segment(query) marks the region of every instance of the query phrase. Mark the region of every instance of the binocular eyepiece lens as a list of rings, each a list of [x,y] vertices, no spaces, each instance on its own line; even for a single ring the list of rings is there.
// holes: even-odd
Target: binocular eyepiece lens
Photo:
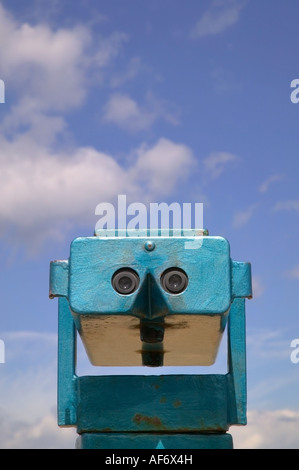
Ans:
[[[166,292],[173,294],[177,294],[183,292],[186,288],[188,283],[188,279],[187,275],[184,271],[179,268],[170,268],[163,273],[161,277],[161,282],[162,286]]]
[[[119,270],[113,275],[112,280],[112,285],[116,292],[126,295],[133,293],[137,289],[139,285],[139,277],[137,273],[133,270],[128,268],[124,268]]]
[[[122,268],[115,272],[112,278],[112,285],[115,291],[120,294],[127,295],[132,293],[136,291],[139,286],[140,279],[137,273],[133,269],[127,268]],[[188,276],[182,269],[178,268],[170,268],[163,272],[161,279],[161,283],[164,290],[169,293],[174,294],[178,294],[184,291],[188,284]]]

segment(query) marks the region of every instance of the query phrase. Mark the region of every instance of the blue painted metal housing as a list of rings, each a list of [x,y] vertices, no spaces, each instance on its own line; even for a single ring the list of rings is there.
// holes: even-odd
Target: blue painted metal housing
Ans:
[[[125,236],[110,236],[105,232],[94,237],[78,238],[72,242],[69,260],[51,262],[50,274],[50,297],[59,296],[58,406],[58,425],[63,426],[76,426],[81,438],[81,446],[111,448],[136,448],[153,444],[140,444],[162,436],[184,436],[178,448],[232,446],[227,431],[232,424],[246,424],[245,297],[251,297],[251,275],[250,264],[231,260],[228,241],[221,237],[210,237],[191,230],[182,237],[179,233],[151,238],[142,232]],[[76,334],[80,334],[91,362],[97,365],[208,365],[214,362],[225,327],[228,334],[228,374],[190,375],[158,375],[94,376],[78,377],[76,373]],[[112,277],[121,268],[130,268],[139,275],[138,289],[128,295],[122,295],[113,288]],[[160,277],[169,268],[180,268],[188,275],[188,285],[183,291],[174,295],[164,290]],[[150,334],[147,338],[147,331],[155,331],[154,340]],[[223,444],[219,443],[219,435],[223,435]]]

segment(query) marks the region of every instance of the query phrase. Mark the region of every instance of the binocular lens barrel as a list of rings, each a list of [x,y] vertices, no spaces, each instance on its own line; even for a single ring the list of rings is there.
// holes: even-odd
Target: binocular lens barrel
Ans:
[[[182,270],[178,268],[170,268],[163,273],[161,277],[161,282],[163,289],[169,293],[176,294],[183,292],[186,288],[188,284],[188,278],[186,273]]]
[[[133,269],[127,268],[122,268],[114,273],[112,280],[112,285],[116,292],[120,294],[127,295],[132,293],[136,291],[139,286],[140,279],[137,273]],[[169,293],[174,294],[178,294],[184,291],[188,284],[188,276],[182,269],[178,268],[170,268],[163,272],[161,279],[161,284],[164,290]]]
[[[124,269],[119,270],[113,275],[112,282],[113,287],[118,293],[127,295],[132,293],[138,288],[139,284],[139,276],[134,270],[126,268],[122,268]]]

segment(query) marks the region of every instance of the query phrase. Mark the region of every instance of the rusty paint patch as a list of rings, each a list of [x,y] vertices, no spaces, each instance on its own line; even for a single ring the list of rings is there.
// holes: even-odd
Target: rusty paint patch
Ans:
[[[181,400],[176,400],[173,404],[174,407],[178,407],[181,406]]]
[[[150,427],[159,428],[160,429],[164,427],[162,421],[156,416],[151,417],[137,413],[134,416],[133,421],[138,425],[147,425],[145,426]]]
[[[160,400],[160,402],[161,404],[166,403],[167,399],[165,396],[162,396]]]

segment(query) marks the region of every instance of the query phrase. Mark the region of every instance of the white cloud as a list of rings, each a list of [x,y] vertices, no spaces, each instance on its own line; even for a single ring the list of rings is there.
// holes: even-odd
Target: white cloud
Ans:
[[[16,142],[22,140],[33,141],[37,144],[41,144],[49,146],[55,143],[58,136],[67,131],[66,123],[62,115],[48,115],[40,110],[40,102],[30,97],[25,97],[15,105],[11,107],[10,111],[3,119],[1,125],[1,131],[3,136],[12,137],[11,142]],[[0,140],[5,141],[3,140],[0,133]],[[23,133],[23,137],[20,136],[21,132]]]
[[[233,219],[233,225],[235,228],[239,228],[247,224],[254,214],[255,211],[258,206],[256,203],[251,205],[246,209],[245,210],[236,212]]]
[[[191,150],[186,145],[174,143],[170,140],[161,137],[153,147],[141,146],[137,153],[138,156],[135,167],[131,169],[130,173],[134,181],[139,182],[145,193],[150,194],[155,198],[155,195],[169,195],[190,172],[196,163]]]
[[[33,113],[40,111],[66,111],[81,104],[86,96],[88,84],[93,73],[97,73],[97,82],[99,78],[98,72],[109,63],[117,54],[121,46],[127,39],[126,34],[115,32],[96,43],[89,29],[83,25],[70,28],[62,28],[54,30],[45,24],[32,25],[18,22],[0,5],[0,58],[2,78],[9,84],[9,89],[15,91],[20,98],[13,112],[20,110],[24,116],[22,108],[24,102]],[[32,104],[30,109],[28,105],[29,100]]]
[[[1,123],[0,140],[0,181],[1,189],[0,212],[0,236],[8,238],[11,242],[26,243],[35,248],[46,239],[61,238],[74,223],[91,225],[91,234],[96,221],[94,211],[98,202],[110,200],[118,194],[124,193],[140,201],[154,199],[170,194],[190,172],[194,162],[191,150],[186,146],[162,138],[151,146],[142,145],[129,153],[135,157],[124,167],[113,156],[92,147],[65,148],[59,151],[54,149],[60,134],[65,135],[68,131],[64,114],[74,107],[81,105],[88,90],[90,75],[94,71],[101,71],[117,54],[127,37],[118,31],[96,43],[89,30],[84,26],[54,30],[45,24],[20,24],[0,5],[0,61],[4,73],[15,93],[15,104],[9,107]],[[130,96],[119,94],[112,95],[106,106],[106,120],[131,130],[147,129],[158,119],[163,119],[173,124],[177,124],[174,112],[168,111],[169,104],[147,93],[143,106],[139,106]],[[139,61],[131,62],[130,77],[137,73]]]
[[[54,32],[46,25],[31,26],[27,24],[18,24],[0,5],[0,56],[2,71],[10,85],[23,88],[23,92],[28,95],[34,95],[36,101],[38,100],[42,108],[59,109],[80,104],[85,94],[85,88],[83,84],[85,64],[84,57],[84,51],[90,39],[88,31],[83,28],[75,28],[71,30],[59,30]]]
[[[299,449],[298,435],[299,417],[299,411],[287,409],[269,410],[254,410],[248,411],[248,422],[247,426],[241,427],[231,427],[230,432],[233,437],[235,449]]]
[[[113,93],[110,97],[103,110],[103,122],[112,123],[128,131],[133,132],[149,129],[156,120],[163,119],[172,124],[177,124],[178,122],[174,115],[168,111],[166,103],[162,101],[160,102],[150,94],[146,94],[145,105],[141,106],[127,94],[119,93]]]
[[[134,159],[126,169],[113,156],[92,147],[69,148],[58,151],[53,150],[61,134],[66,135],[68,131],[64,115],[75,106],[82,105],[90,84],[90,75],[99,73],[118,53],[127,36],[117,31],[97,42],[86,26],[53,30],[45,24],[21,24],[0,5],[0,60],[3,77],[14,91],[14,104],[9,107],[1,123],[0,138],[0,181],[1,189],[0,212],[0,236],[6,236],[12,241],[22,242],[31,239],[31,245],[36,247],[40,241],[61,236],[72,223],[90,223],[94,226],[94,209],[99,202],[109,200],[119,194],[135,195],[139,200],[158,197],[174,190],[178,181],[190,171],[191,151],[183,145],[162,139],[146,149],[144,145],[133,151]],[[157,119],[161,118],[175,124],[174,113],[168,112],[166,102],[157,100],[148,92],[143,108],[127,95],[113,95],[108,103],[106,119],[130,129],[148,128]],[[130,77],[138,70],[138,61],[131,64]],[[163,167],[166,160],[169,164],[168,171]],[[160,169],[167,183],[161,180]]]
[[[55,413],[50,413],[42,415],[36,420],[32,422],[19,420],[14,421],[4,410],[0,408],[0,415],[2,424],[0,432],[0,448],[5,449],[75,449],[75,444],[77,436],[75,428],[60,429],[57,424]]]
[[[272,360],[277,362],[279,360],[286,361],[286,364],[290,365],[290,347],[289,332],[281,330],[264,329],[260,328],[258,329],[250,329],[247,333],[247,337],[246,341],[248,348],[248,355],[253,358],[253,356],[258,358],[259,362],[262,358]]]
[[[18,232],[37,234],[41,231],[54,235],[53,227],[59,230],[58,225],[62,219],[70,220],[74,217],[84,222],[92,212],[98,200],[105,196],[110,197],[119,190],[126,191],[125,173],[113,158],[92,148],[80,148],[74,151],[73,155],[52,154],[45,148],[26,143],[26,141],[20,154],[21,144],[17,143],[1,145],[0,164],[1,169],[0,176],[1,191],[0,210],[0,216],[2,231],[13,226]]]
[[[273,182],[280,181],[283,177],[283,175],[279,174],[274,174],[270,176],[260,185],[259,190],[259,191],[264,193],[268,191],[269,187]]]
[[[186,146],[161,138],[151,147],[142,146],[134,152],[135,158],[131,166],[127,169],[118,164],[112,156],[90,147],[75,148],[70,154],[59,153],[53,154],[46,148],[23,136],[13,142],[2,139],[0,158],[0,181],[1,189],[0,210],[1,236],[13,233],[20,241],[26,239],[36,240],[62,236],[68,223],[95,223],[94,212],[96,205],[100,202],[112,199],[115,195],[123,193],[144,200],[170,194],[184,177],[188,175],[194,162],[191,150]]]
[[[2,332],[1,337],[5,345],[5,363],[0,365],[1,369],[0,381],[1,393],[0,409],[3,408],[12,421],[29,421],[33,423],[50,411],[56,404],[57,360],[57,334],[53,333],[44,333],[33,331],[16,331],[14,332]]]
[[[209,9],[205,12],[196,24],[195,27],[191,33],[191,36],[195,38],[218,34],[223,32],[232,26],[239,21],[241,11],[245,4],[244,2],[235,0],[217,0],[212,2],[212,4]]]
[[[111,62],[111,60],[117,56],[123,44],[128,41],[128,35],[124,33],[116,31],[109,36],[104,38],[103,37],[99,39],[96,45],[96,51],[93,56],[89,54],[88,63],[89,66],[95,65],[100,68],[105,67]]]
[[[142,130],[150,127],[155,119],[155,115],[151,112],[145,109],[142,110],[132,98],[124,94],[116,93],[111,96],[105,106],[104,109],[103,121],[116,124],[120,127],[128,130],[135,131]]]
[[[131,80],[137,76],[143,68],[142,62],[140,57],[132,57],[134,58],[130,59],[129,63],[126,69],[123,73],[118,75],[114,75],[111,80],[111,86],[114,88],[118,87]]]
[[[204,160],[203,164],[206,171],[209,175],[211,178],[215,178],[219,177],[224,170],[227,163],[234,161],[237,157],[233,154],[226,152],[213,152]]]
[[[0,386],[1,390],[0,417],[2,424],[0,432],[0,448],[5,449],[75,448],[76,429],[62,429],[58,427],[56,415],[57,401],[57,333],[47,333],[35,331],[21,330],[18,331],[2,332],[1,337],[5,344],[5,363],[0,365]]]
[[[252,284],[253,298],[255,299],[261,296],[264,292],[264,286],[261,280],[256,276],[252,276]]]
[[[274,210],[283,210],[299,212],[299,200],[289,200],[285,201],[281,201],[276,204],[274,208]]]

